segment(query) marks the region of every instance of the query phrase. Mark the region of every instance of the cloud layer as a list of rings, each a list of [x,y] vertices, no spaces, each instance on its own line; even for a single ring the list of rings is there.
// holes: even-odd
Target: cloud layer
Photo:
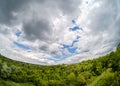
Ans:
[[[101,56],[115,50],[115,49],[117,45],[120,41],[120,6],[120,1],[118,0],[103,0],[105,1],[97,0],[0,0],[0,41],[1,39],[0,46],[0,53],[12,59],[25,62],[44,65],[48,65],[63,64],[63,63],[68,64],[75,63],[95,57]]]

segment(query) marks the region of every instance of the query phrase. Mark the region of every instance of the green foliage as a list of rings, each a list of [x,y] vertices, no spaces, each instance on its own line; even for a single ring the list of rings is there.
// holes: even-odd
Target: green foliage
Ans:
[[[0,79],[0,86],[36,86],[31,83],[16,83],[12,81],[8,81]]]
[[[112,85],[115,79],[115,73],[114,73],[109,70],[108,70],[104,72],[97,81],[95,85],[93,86],[112,86],[110,85],[114,86]]]
[[[5,79],[9,79],[11,75],[12,71],[10,67],[7,66],[7,64],[0,64],[2,65],[1,69],[1,73],[0,71],[1,75],[0,73],[1,78]]]
[[[81,74],[79,74],[77,78],[78,85],[81,86],[85,86],[87,83],[85,77]]]
[[[15,61],[8,59],[1,55],[0,56],[0,86],[120,86],[120,48],[120,44],[119,44],[115,52],[111,52],[111,53],[99,58],[92,60],[84,61],[80,63],[68,65],[64,65],[50,66],[44,66],[31,64]]]
[[[76,78],[74,73],[72,72],[67,76],[67,80],[70,81],[68,82],[75,81],[75,77]]]

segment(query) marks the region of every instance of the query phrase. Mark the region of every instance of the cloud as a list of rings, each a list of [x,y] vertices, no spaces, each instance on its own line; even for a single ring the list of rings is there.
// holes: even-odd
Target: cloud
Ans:
[[[110,52],[111,51],[115,50],[115,49],[117,45],[120,41],[120,24],[119,26],[120,20],[120,1],[118,0],[103,0],[105,1],[97,0],[58,0],[59,1],[53,0],[0,0],[0,40],[2,40],[0,47],[0,53],[12,59],[16,60],[45,65],[61,64],[64,63],[69,64],[78,62],[100,56]],[[27,51],[30,50],[30,52]]]
[[[0,0],[0,22],[3,24],[11,24],[12,22],[12,20],[16,20],[16,17],[12,15],[12,12],[17,12],[18,10],[22,10],[20,8],[25,5],[23,4],[26,4],[27,0],[23,0],[19,1],[19,0],[18,1],[14,0],[8,1],[10,0]]]
[[[31,48],[28,46],[15,41],[13,43],[18,47],[23,49],[27,51],[31,51]]]
[[[42,20],[38,21],[34,20],[29,21],[31,22],[24,23],[23,27],[24,29],[25,35],[26,33],[26,38],[30,40],[37,39],[45,41],[43,40],[49,40],[50,36],[52,33],[51,29],[52,31],[51,27],[46,20]]]

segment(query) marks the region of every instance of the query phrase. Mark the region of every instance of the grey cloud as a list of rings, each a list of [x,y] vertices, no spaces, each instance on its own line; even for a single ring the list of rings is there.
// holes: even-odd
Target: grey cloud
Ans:
[[[104,3],[99,7],[101,8],[94,9],[94,11],[89,15],[93,15],[91,16],[90,17],[94,23],[94,24],[91,25],[91,28],[94,30],[101,32],[105,31],[109,29],[110,29],[112,28],[108,28],[114,23],[114,20],[115,22],[118,15],[119,15],[119,11],[117,10],[120,10],[120,7],[117,6],[117,2],[118,4],[117,0],[116,1],[110,0],[112,1],[108,0],[104,1]]]
[[[68,14],[72,12],[73,13],[75,12],[77,8],[81,1],[82,0],[77,1],[79,0],[76,1],[72,0],[56,0],[58,1],[54,0],[50,0],[52,1],[46,0],[0,0],[0,16],[1,22],[4,22],[2,23],[8,22],[12,19],[14,19],[14,17],[11,12],[15,11],[16,12],[21,11],[19,10],[24,10],[25,7],[26,9],[26,5],[31,2],[35,2],[40,4],[42,9],[43,10],[47,8],[52,7],[51,11],[52,10],[54,10],[56,8],[63,12],[63,13]],[[32,3],[31,4],[32,6]]]
[[[59,11],[63,13],[63,15],[69,15],[73,16],[74,15],[72,14],[77,15],[78,6],[80,5],[81,0],[73,1],[75,0],[0,0],[0,21],[1,23],[9,25],[14,24],[18,21],[22,22],[23,24],[23,29],[25,34],[25,38],[32,41],[33,40],[39,39],[40,40],[48,40],[51,38],[48,36],[52,34],[51,20],[50,19],[51,13],[53,17],[54,16],[57,16],[59,13]],[[25,17],[27,17],[30,16],[31,18],[31,20],[27,21]],[[14,12],[18,13],[18,16],[15,16],[11,13]],[[38,5],[33,5],[33,3],[39,4],[37,9],[36,6]],[[23,13],[21,18],[20,14],[21,12],[24,12],[24,15]],[[15,22],[12,22],[13,21]]]
[[[12,22],[10,21],[16,19],[12,14],[12,12],[16,12],[16,11],[20,10],[21,6],[23,6],[23,4],[25,4],[27,0],[0,0],[0,23],[6,24],[10,24]]]
[[[63,10],[63,13],[68,15],[73,13],[77,13],[75,12],[78,11],[78,6],[80,5],[81,1],[82,0],[75,0],[77,1],[71,0],[60,0],[56,2],[61,10],[62,12]]]
[[[76,12],[77,8],[78,9],[77,7],[81,4],[82,0],[75,0],[77,1],[71,0],[33,0],[36,2],[41,3],[39,4],[43,5],[44,8],[44,6],[50,8],[48,7],[52,7],[51,11],[52,10],[54,10],[56,8],[63,12],[63,14],[65,14],[69,15],[70,12],[70,14]]]
[[[33,20],[26,23],[26,21],[23,26],[24,30],[24,31],[26,34],[26,38],[29,38],[27,39],[31,40],[39,39],[43,41],[45,40],[48,40],[51,34],[51,27],[48,22],[49,21],[43,20]]]
[[[31,20],[30,21],[27,21],[25,19],[23,19],[24,22],[23,22],[23,30],[24,30],[24,32],[25,32],[26,36],[25,38],[27,38],[28,40],[36,40],[36,39],[43,40],[43,41],[51,41],[52,39],[50,36],[52,36],[52,34],[55,34],[53,33],[54,31],[53,31],[52,23],[51,23],[52,21],[51,21],[51,17],[50,16],[52,15],[53,16],[55,17],[55,16],[58,17],[59,14],[59,11],[63,13],[63,15],[70,15],[73,16],[72,14],[77,15],[76,12],[79,12],[77,11],[78,10],[78,7],[80,3],[78,3],[77,1],[73,1],[73,0],[58,0],[57,2],[56,0],[52,0],[53,1],[45,0],[43,1],[41,0],[39,1],[39,0],[34,0],[34,1],[31,1],[31,4],[29,4],[30,7],[33,7],[33,8],[27,9],[28,11],[31,11],[28,13],[28,15],[27,15],[27,13],[25,12],[26,13],[25,16],[29,16],[29,14],[31,15]],[[40,4],[40,6],[38,6],[38,8],[35,7],[35,9],[34,6],[37,6],[37,4]],[[36,3],[36,5],[33,5],[32,2],[34,2],[34,4]],[[41,2],[43,3],[41,4]],[[58,10],[60,10],[58,11]],[[80,1],[79,1],[80,2]],[[34,8],[34,9],[33,8]]]
[[[40,48],[38,49],[45,51],[49,50],[48,49],[48,47],[46,46],[40,46]]]
[[[119,13],[120,7],[120,1],[118,0],[113,0],[115,1],[111,0],[107,0],[103,1],[100,7],[92,10],[94,11],[89,14],[90,16],[90,20],[92,20],[92,23],[88,26],[91,28],[91,32],[92,34],[90,35],[97,36],[97,35],[101,36],[100,41],[101,42],[108,40],[111,41],[109,40],[113,41],[115,39],[116,40],[118,40],[118,41],[114,41],[116,44],[116,42],[118,43],[120,34],[120,28],[119,30],[120,26],[120,11]],[[104,38],[103,36],[102,38],[103,34],[106,34],[107,32],[108,36],[109,37]],[[99,41],[98,43],[100,44]]]
[[[6,27],[4,27],[4,28],[0,26],[0,34],[3,34],[8,35],[9,33],[9,29]]]

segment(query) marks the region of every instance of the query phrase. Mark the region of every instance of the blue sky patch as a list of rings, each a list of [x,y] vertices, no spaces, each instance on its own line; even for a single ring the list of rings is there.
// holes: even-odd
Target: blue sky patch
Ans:
[[[82,30],[83,29],[78,26],[73,26],[75,27],[69,29],[72,31]]]
[[[78,48],[75,47],[69,47],[67,48],[68,50],[71,54],[76,53],[76,49]]]
[[[76,24],[76,21],[74,20],[71,21],[73,22],[71,23]]]
[[[64,44],[61,45],[63,46],[62,49],[69,48],[71,46]]]
[[[62,50],[61,51],[62,55],[65,55],[64,50],[67,49],[69,53],[74,54],[76,53],[77,47],[74,47],[74,44],[79,41],[80,36],[77,36],[76,39],[74,39],[70,45],[62,44],[62,49],[61,47]]]
[[[72,43],[71,47],[73,47],[76,42],[78,42],[78,40],[76,39],[72,41]]]
[[[28,46],[15,41],[13,43],[18,47],[23,49],[27,51],[31,51],[31,48]]]
[[[17,37],[21,36],[22,32],[19,30],[18,29],[15,33],[15,34]]]
[[[80,36],[77,36],[75,40],[72,41],[71,47],[73,47],[75,43],[79,41]]]
[[[68,57],[72,55],[62,55],[64,56],[57,55],[53,55],[51,59],[50,57],[49,60],[51,60],[55,62],[58,62],[64,60]]]
[[[76,51],[77,47],[74,47],[70,45],[66,45],[64,43],[62,49],[62,54],[65,55],[64,51],[66,48],[69,52],[69,53],[73,54],[77,52]]]

